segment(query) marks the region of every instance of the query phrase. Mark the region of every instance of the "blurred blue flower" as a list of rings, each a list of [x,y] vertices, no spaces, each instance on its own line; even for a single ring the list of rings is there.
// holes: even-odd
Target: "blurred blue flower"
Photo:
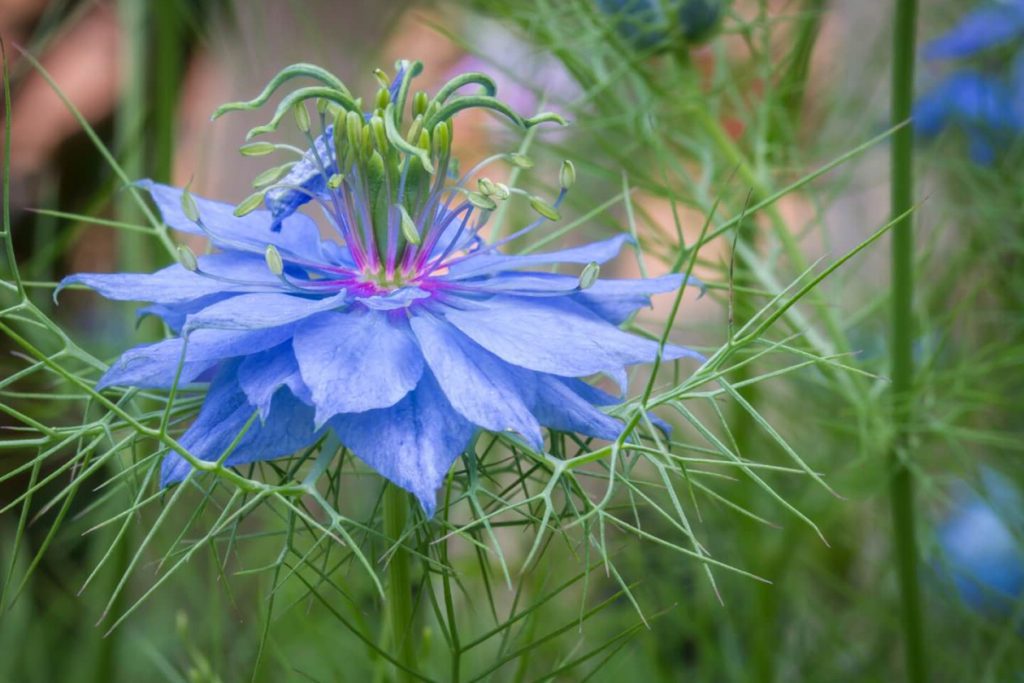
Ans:
[[[933,138],[950,126],[960,128],[967,137],[970,157],[978,164],[989,165],[995,162],[998,150],[1009,146],[1024,129],[1024,51],[1018,50],[1008,65],[995,70],[985,71],[964,67],[950,73],[916,102],[913,112],[915,130],[923,139]],[[999,2],[989,2],[970,12],[949,32],[930,42],[924,47],[924,57],[929,60],[962,59],[996,47],[1019,44],[1024,35],[1024,0],[1003,0]]]
[[[196,258],[187,252],[181,262],[154,273],[77,274],[61,284],[84,284],[110,299],[151,302],[141,313],[159,316],[177,336],[126,351],[97,384],[168,389],[176,383],[211,382],[204,404],[179,443],[199,458],[232,466],[286,456],[317,442],[328,430],[381,475],[414,494],[429,514],[435,509],[435,494],[452,464],[480,429],[513,433],[533,450],[543,449],[542,427],[610,440],[619,437],[624,425],[598,409],[619,401],[580,378],[602,373],[624,385],[626,366],[656,360],[659,343],[623,331],[618,327],[654,293],[676,290],[684,284],[679,274],[644,280],[595,280],[598,265],[616,257],[628,236],[546,253],[506,254],[501,247],[554,217],[575,172],[565,166],[558,200],[551,206],[530,196],[540,219],[504,239],[488,245],[479,234],[493,208],[518,190],[481,180],[479,193],[465,187],[478,168],[458,180],[450,177],[452,124],[440,114],[471,106],[489,106],[528,126],[551,117],[521,120],[488,94],[452,98],[458,87],[444,88],[432,103],[417,94],[408,139],[398,136],[408,81],[420,69],[417,64],[400,71],[400,87],[377,97],[378,106],[369,120],[354,105],[334,112],[334,121],[289,175],[266,192],[270,210],[245,211],[150,181],[143,181],[168,227],[208,237],[218,252]],[[191,466],[175,453],[163,461],[162,484],[182,481]],[[334,233],[323,240],[313,219],[295,210],[305,201],[318,206]],[[583,264],[583,276],[551,273],[554,264]],[[661,351],[667,360],[699,355],[669,344]],[[472,74],[464,83],[491,84],[482,74]],[[311,157],[320,177],[308,172]]]
[[[643,50],[667,46],[673,34],[678,32],[688,44],[698,43],[709,37],[716,27],[723,13],[723,0],[596,0],[597,7],[612,19],[616,30],[622,38],[638,49]]]
[[[956,505],[938,530],[938,540],[944,556],[940,566],[955,585],[962,599],[974,609],[995,613],[1004,613],[1011,610],[1013,601],[1024,598],[1024,502],[1017,487],[1002,475],[986,468],[981,471],[981,496],[963,484],[957,495]]]

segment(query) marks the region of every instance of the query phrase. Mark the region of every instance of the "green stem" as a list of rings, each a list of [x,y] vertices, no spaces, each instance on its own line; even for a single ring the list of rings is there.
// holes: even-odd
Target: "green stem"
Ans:
[[[401,540],[406,524],[408,505],[408,494],[396,486],[388,484],[384,494],[383,509],[383,523],[385,536],[393,541],[397,546],[388,564],[388,580],[386,590],[386,598],[388,618],[392,639],[393,654],[397,662],[410,670],[415,670],[413,640],[411,636],[413,611],[412,606],[412,589],[409,558],[408,552],[402,547]],[[396,667],[395,680],[401,683],[414,680],[409,672]]]
[[[915,534],[913,481],[906,462],[910,454],[909,431],[911,398],[914,378],[913,351],[914,327],[913,323],[914,249],[912,215],[907,213],[913,206],[913,129],[908,126],[894,132],[891,149],[891,208],[893,217],[904,216],[892,229],[892,400],[895,437],[891,454],[892,478],[890,484],[894,553],[898,571],[901,597],[903,638],[908,681],[923,683],[927,678],[918,572],[918,556]],[[892,120],[900,123],[910,117],[913,100],[917,0],[896,0],[894,10],[892,85]]]

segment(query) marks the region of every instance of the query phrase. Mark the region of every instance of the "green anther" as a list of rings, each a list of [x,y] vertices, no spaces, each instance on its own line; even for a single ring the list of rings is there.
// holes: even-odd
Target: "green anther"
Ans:
[[[347,112],[339,108],[335,113],[333,121],[334,128],[333,137],[335,161],[339,169],[343,169],[343,163],[345,155],[345,147],[348,138],[346,134]]]
[[[412,104],[412,113],[414,117],[421,116],[425,113],[429,103],[428,97],[426,91],[418,91],[414,96]]]
[[[405,207],[400,204],[396,207],[400,214],[400,224],[403,237],[409,242],[417,246],[421,244],[421,238],[418,232],[415,224]]]
[[[416,115],[411,124],[405,139],[409,141],[414,141],[419,139],[419,135],[422,130],[423,120],[422,115]]]
[[[478,181],[478,185],[481,193],[487,196],[497,195],[497,190],[496,186],[489,178],[480,178]]]
[[[316,107],[318,112],[321,116],[325,115],[332,103],[328,100],[324,99],[317,99],[316,102]]]
[[[568,190],[575,184],[576,178],[576,171],[573,163],[566,159],[561,166],[559,178],[561,188],[564,190]]]
[[[531,196],[529,200],[531,206],[537,213],[551,221],[556,221],[560,219],[560,215],[555,207],[536,196]]]
[[[374,75],[383,88],[387,89],[391,86],[390,80],[385,72],[378,68],[373,71]]]
[[[252,183],[254,188],[258,189],[274,182],[288,171],[294,166],[294,162],[290,162],[285,164],[267,169],[256,176]]]
[[[534,162],[528,157],[522,154],[517,153],[513,153],[508,156],[510,162],[517,167],[524,169],[529,169],[534,166]]]
[[[242,145],[239,150],[242,155],[252,157],[268,155],[274,152],[276,148],[275,145],[269,142],[262,141],[260,142],[253,142]]]
[[[182,211],[188,220],[194,223],[199,223],[199,212],[198,207],[187,187],[182,192],[180,200]]]
[[[363,123],[362,116],[356,112],[350,111],[346,113],[345,124],[345,134],[351,150],[356,151],[360,149],[361,136],[363,127]]]
[[[381,110],[385,109],[391,100],[389,91],[385,88],[377,90],[376,99],[376,108]]]
[[[191,272],[196,272],[198,269],[198,262],[196,256],[189,246],[183,244],[177,246],[177,253],[180,264],[187,270]]]
[[[264,192],[257,192],[252,194],[238,204],[233,213],[237,217],[241,217],[250,213],[256,209],[262,204],[264,197]]]
[[[278,276],[282,275],[284,268],[283,260],[279,252],[275,246],[271,244],[268,244],[265,250],[265,260],[268,268],[273,275]]]
[[[311,126],[310,117],[304,101],[295,103],[293,108],[293,112],[296,124],[301,133],[309,133]]]
[[[440,123],[433,128],[434,153],[440,156],[444,156],[448,154],[450,150],[451,138],[451,130],[446,123]]]
[[[370,119],[369,126],[372,130],[375,144],[377,149],[384,153],[389,147],[384,125],[384,120],[379,116],[375,115]]]
[[[468,201],[475,206],[486,211],[492,211],[497,208],[497,204],[489,197],[476,192],[471,192],[467,194]]]
[[[501,200],[507,200],[511,194],[510,190],[506,184],[499,182],[495,184],[495,190],[493,196]]]
[[[374,152],[374,148],[373,133],[370,126],[368,125],[362,128],[359,145],[363,158],[369,158]]]
[[[327,182],[328,187],[332,190],[336,190],[341,187],[345,177],[341,174],[336,173],[329,178]]]
[[[580,289],[589,289],[596,281],[600,274],[600,265],[596,262],[589,262],[584,268],[581,273],[579,280],[579,285]]]

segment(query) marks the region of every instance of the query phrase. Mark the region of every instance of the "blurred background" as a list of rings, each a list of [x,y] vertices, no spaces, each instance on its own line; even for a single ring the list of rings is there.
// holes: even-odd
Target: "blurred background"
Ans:
[[[466,69],[489,72],[516,111],[554,110],[574,125],[522,134],[483,113],[461,118],[455,148],[465,167],[490,154],[529,145],[537,191],[553,187],[561,158],[574,160],[580,180],[562,215],[577,225],[564,240],[589,241],[627,230],[639,237],[640,257],[623,256],[608,272],[622,276],[678,270],[700,242],[695,273],[708,284],[706,295],[686,294],[672,339],[706,351],[808,269],[836,260],[889,221],[889,76],[892,42],[889,3],[834,0],[687,0],[654,30],[635,20],[630,0],[345,0],[120,0],[0,0],[0,23],[12,90],[9,211],[14,252],[34,305],[59,322],[73,339],[103,358],[161,328],[86,292],[69,291],[54,305],[53,283],[72,271],[150,270],[171,261],[154,240],[116,227],[140,221],[104,151],[132,178],[152,178],[229,202],[241,201],[266,163],[237,154],[245,134],[266,112],[209,119],[218,104],[251,97],[287,63],[312,61],[339,75],[354,92],[374,92],[373,69],[403,58],[423,60],[428,90]],[[544,576],[533,575],[521,590],[506,589],[496,564],[467,549],[453,560],[465,574],[466,630],[486,633],[500,609],[527,594],[539,602],[497,651],[503,666],[489,670],[495,651],[479,647],[464,680],[896,681],[904,672],[887,490],[893,429],[886,397],[889,371],[889,259],[883,240],[838,270],[780,322],[771,340],[781,346],[734,371],[733,383],[836,493],[788,470],[788,453],[731,403],[699,410],[722,419],[736,452],[779,469],[765,474],[781,497],[818,526],[821,536],[747,479],[718,473],[717,495],[701,501],[691,522],[712,557],[769,581],[718,570],[712,585],[701,564],[660,545],[625,536],[615,546],[618,580],[602,569],[541,600],[592,562],[568,545],[549,548]],[[927,653],[936,681],[1024,681],[1024,522],[1021,403],[1024,380],[1021,147],[1016,116],[1016,63],[1024,43],[1024,9],[989,49],[932,59],[921,48],[916,88],[930,127],[918,127],[914,417],[910,431]],[[0,566],[5,572],[0,617],[1,681],[374,681],[375,656],[353,632],[372,632],[373,590],[346,566],[284,564],[291,580],[258,569],[275,561],[274,512],[249,518],[232,539],[211,541],[174,574],[162,573],[189,524],[137,550],[159,506],[137,512],[132,524],[99,524],[125,508],[122,499],[90,479],[72,499],[52,499],[69,481],[57,450],[44,468],[23,468],[39,451],[15,446],[0,449]],[[5,336],[0,342],[0,440],[15,439],[26,415],[45,424],[74,424],[83,411],[45,395],[54,388],[22,372],[29,362]],[[926,0],[918,15],[920,46],[945,34],[981,2]],[[444,645],[426,610],[419,656],[444,680]],[[673,295],[664,295],[639,320],[652,331],[665,322]],[[511,529],[501,540],[514,566],[532,542]],[[635,523],[657,537],[666,523],[654,513]],[[731,221],[732,228],[704,241],[701,233]],[[528,655],[514,656],[519,641],[539,643]],[[108,635],[113,618],[131,608],[131,615]],[[614,597],[623,578],[635,597]],[[547,634],[568,615],[580,621]],[[25,55],[39,59],[52,83]]]

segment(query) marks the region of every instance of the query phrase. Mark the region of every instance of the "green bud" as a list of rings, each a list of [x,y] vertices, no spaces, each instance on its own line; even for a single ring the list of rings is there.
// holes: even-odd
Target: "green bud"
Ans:
[[[560,185],[563,190],[568,190],[575,184],[576,178],[576,173],[574,165],[570,160],[564,160],[560,170],[559,179]]]
[[[413,96],[412,109],[412,113],[414,117],[423,115],[428,107],[429,102],[427,94],[425,91],[419,91]]]
[[[275,145],[269,142],[262,141],[244,144],[238,149],[242,155],[251,157],[268,155],[274,152],[276,148]]]
[[[279,252],[275,246],[271,244],[268,244],[265,250],[265,258],[267,266],[271,273],[276,276],[282,276],[284,268],[283,260]]]
[[[595,283],[599,276],[600,272],[600,265],[596,262],[589,262],[584,268],[581,273],[579,280],[579,287],[582,289],[588,289]]]
[[[536,196],[531,196],[529,200],[531,206],[537,213],[551,221],[556,221],[560,219],[560,215],[555,207]]]
[[[252,194],[238,204],[233,213],[235,216],[240,217],[247,215],[256,209],[262,204],[264,197],[264,192],[257,192]]]
[[[298,129],[304,133],[309,133],[311,126],[310,116],[304,102],[297,102],[293,108],[293,112]]]
[[[199,223],[199,212],[198,207],[187,187],[182,192],[180,200],[182,210],[184,214],[192,223]]]
[[[472,205],[487,211],[493,211],[498,206],[491,198],[476,192],[471,192],[466,196]]]
[[[191,272],[196,272],[198,269],[198,264],[196,256],[189,246],[183,244],[177,246],[177,253],[180,264],[187,270]]]
[[[409,242],[417,246],[421,244],[421,238],[414,222],[404,206],[398,204],[397,208],[400,214],[400,224],[403,237]]]
[[[522,154],[516,153],[509,154],[509,161],[516,166],[523,169],[528,169],[534,167],[534,162],[528,157]]]

